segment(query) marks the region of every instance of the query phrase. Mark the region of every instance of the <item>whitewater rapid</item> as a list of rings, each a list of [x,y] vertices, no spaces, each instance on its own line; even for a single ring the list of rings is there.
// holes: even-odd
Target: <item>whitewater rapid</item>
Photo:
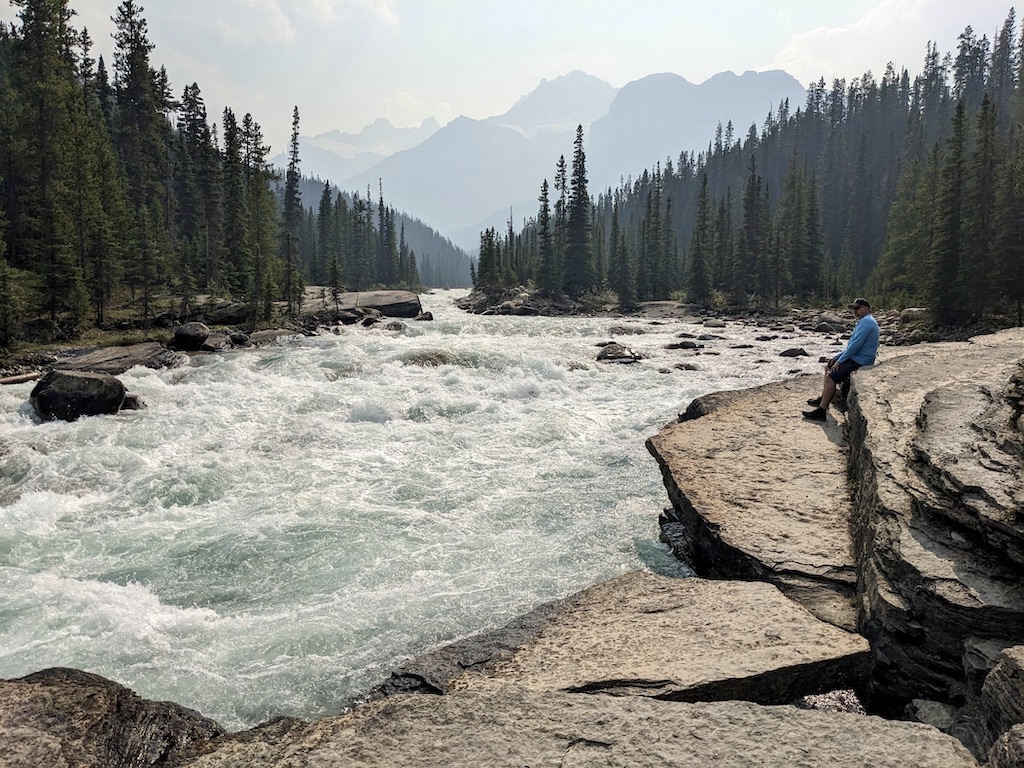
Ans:
[[[404,658],[478,631],[497,627],[540,604],[635,568],[686,575],[658,539],[658,514],[667,501],[658,468],[643,443],[698,395],[819,371],[818,355],[835,353],[832,338],[796,332],[758,343],[765,330],[735,324],[712,330],[673,320],[473,316],[455,308],[456,290],[421,297],[434,322],[404,322],[404,330],[353,327],[315,337],[283,339],[272,347],[196,357],[190,367],[160,371],[136,368],[119,377],[149,405],[144,410],[68,422],[38,423],[27,402],[33,384],[0,387],[0,678],[14,678],[51,666],[72,666],[112,678],[150,699],[177,701],[237,730],[280,714],[313,718],[336,712],[381,680]],[[614,326],[643,332],[614,337],[646,357],[636,365],[597,364],[598,343],[611,339]],[[664,348],[685,333],[716,333],[702,354]],[[797,345],[810,356],[783,359],[778,352]],[[699,371],[677,370],[679,363],[695,363]]]

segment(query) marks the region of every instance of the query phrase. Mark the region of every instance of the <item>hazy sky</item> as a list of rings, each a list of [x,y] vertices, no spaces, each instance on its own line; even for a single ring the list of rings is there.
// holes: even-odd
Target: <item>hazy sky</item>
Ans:
[[[299,106],[302,134],[312,135],[335,129],[356,132],[379,116],[406,127],[433,115],[443,124],[460,114],[479,119],[502,113],[540,82],[579,68],[618,87],[648,74],[670,71],[698,84],[719,71],[786,69],[805,85],[821,76],[854,78],[869,69],[880,77],[889,61],[918,73],[928,40],[938,43],[940,51],[955,51],[958,36],[968,24],[992,40],[1012,7],[1003,0],[434,0],[140,0],[155,48],[153,66],[165,65],[177,96],[187,83],[198,82],[212,122],[219,122],[223,107],[254,114],[276,154],[286,148],[293,104]],[[110,67],[112,17],[120,0],[70,0],[77,13],[76,26],[87,26]],[[6,0],[0,0],[0,20],[15,20],[17,11]]]

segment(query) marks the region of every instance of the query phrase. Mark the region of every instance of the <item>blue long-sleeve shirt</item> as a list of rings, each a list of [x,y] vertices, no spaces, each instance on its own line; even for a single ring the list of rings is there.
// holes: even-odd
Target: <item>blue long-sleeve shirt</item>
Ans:
[[[861,318],[857,323],[845,349],[836,359],[837,364],[849,359],[861,365],[872,365],[876,359],[879,342],[879,327],[872,315],[868,314]]]

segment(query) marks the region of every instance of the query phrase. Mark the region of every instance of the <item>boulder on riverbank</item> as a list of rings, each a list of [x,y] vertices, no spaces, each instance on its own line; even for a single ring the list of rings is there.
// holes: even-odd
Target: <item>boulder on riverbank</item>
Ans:
[[[81,417],[117,413],[123,405],[126,395],[126,390],[122,382],[112,375],[75,371],[54,371],[49,372],[39,380],[30,393],[30,402],[37,415],[44,420],[59,420],[73,421]]]
[[[203,323],[194,321],[186,323],[175,330],[171,346],[176,349],[184,351],[201,351],[210,335],[210,328]]]
[[[177,704],[144,700],[127,688],[99,676],[76,670],[58,668],[38,672],[16,680],[0,681],[0,764],[9,768],[37,768],[44,766],[86,768],[145,768],[178,764],[195,747],[224,734],[224,730],[215,722]]]

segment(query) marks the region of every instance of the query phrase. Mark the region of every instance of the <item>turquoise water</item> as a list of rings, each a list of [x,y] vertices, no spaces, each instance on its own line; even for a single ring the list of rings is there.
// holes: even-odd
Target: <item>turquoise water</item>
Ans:
[[[815,373],[830,340],[796,333],[773,342],[753,342],[764,331],[731,324],[707,345],[719,356],[664,349],[681,332],[704,332],[694,324],[616,319],[484,317],[461,313],[452,303],[458,292],[440,292],[422,298],[437,320],[406,323],[403,331],[346,327],[339,335],[286,339],[272,347],[195,358],[191,367],[165,371],[133,370],[119,377],[148,403],[148,409],[70,423],[37,423],[27,403],[32,383],[0,389],[0,678],[18,677],[49,666],[72,666],[110,677],[150,699],[177,701],[236,729],[282,714],[311,718],[336,712],[382,679],[405,657],[501,624],[539,604],[632,569],[685,575],[658,539],[657,514],[668,503],[657,466],[643,443],[699,394],[781,379],[794,369]],[[615,338],[646,356],[637,366],[597,364],[594,358],[614,325],[645,331]],[[811,356],[795,360],[777,356],[788,346],[803,346]],[[683,361],[698,363],[698,372],[673,369]]]

